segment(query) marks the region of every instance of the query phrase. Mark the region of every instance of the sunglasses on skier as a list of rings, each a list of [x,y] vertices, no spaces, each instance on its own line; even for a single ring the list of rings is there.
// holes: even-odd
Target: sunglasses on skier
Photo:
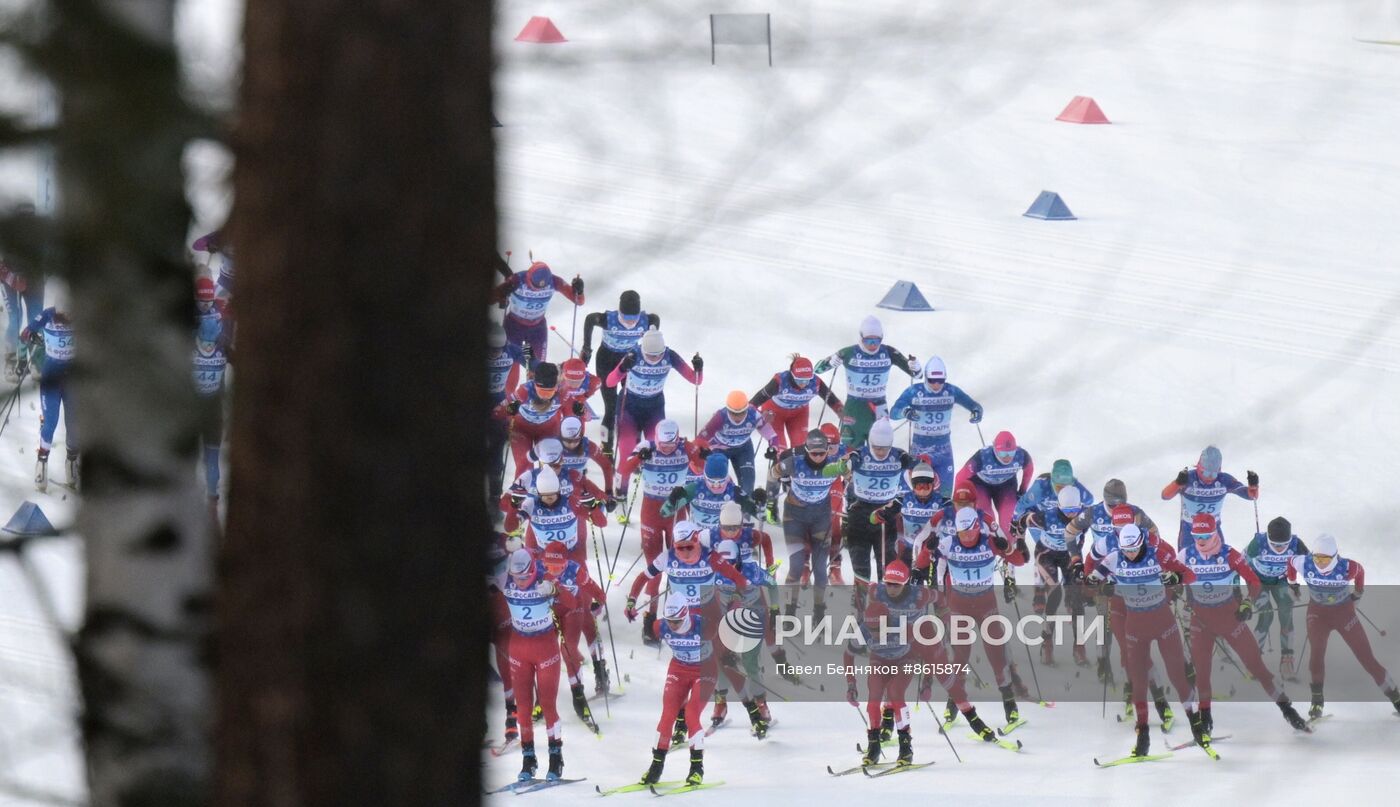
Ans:
[[[1015,456],[1016,451],[998,451],[1000,450],[994,452],[997,459],[1003,463],[1009,463]]]
[[[1325,566],[1330,564],[1334,560],[1335,556],[1322,554],[1313,554],[1312,558],[1316,566]]]
[[[874,347],[879,346],[882,342],[882,337],[862,337],[861,341],[863,345]]]

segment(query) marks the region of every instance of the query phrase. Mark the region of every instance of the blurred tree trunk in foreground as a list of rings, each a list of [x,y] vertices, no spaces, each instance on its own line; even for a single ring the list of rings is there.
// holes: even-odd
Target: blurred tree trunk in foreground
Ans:
[[[216,804],[226,807],[313,805],[464,805],[478,802],[485,690],[484,538],[490,528],[484,503],[485,321],[491,273],[476,257],[495,250],[494,172],[490,109],[491,3],[424,0],[248,0],[231,234],[239,271],[234,303],[238,318],[228,529],[219,557]]]
[[[37,61],[59,92],[61,123],[56,140],[60,238],[56,270],[70,279],[76,355],[69,377],[73,417],[67,448],[82,447],[82,498],[77,527],[86,540],[86,614],[75,647],[83,703],[82,722],[92,805],[162,805],[169,807],[207,804],[211,771],[208,648],[213,533],[195,471],[199,418],[192,373],[194,311],[192,273],[183,248],[190,222],[181,160],[187,143],[209,132],[183,96],[174,41],[174,0],[54,0],[46,5],[51,26]],[[49,464],[51,480],[64,478],[63,453],[55,451]]]

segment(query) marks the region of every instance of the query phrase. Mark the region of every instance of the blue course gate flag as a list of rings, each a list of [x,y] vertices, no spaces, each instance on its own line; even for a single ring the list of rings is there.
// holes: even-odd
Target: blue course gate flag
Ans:
[[[898,281],[877,305],[877,307],[902,311],[934,311],[932,307],[914,283],[907,281]]]

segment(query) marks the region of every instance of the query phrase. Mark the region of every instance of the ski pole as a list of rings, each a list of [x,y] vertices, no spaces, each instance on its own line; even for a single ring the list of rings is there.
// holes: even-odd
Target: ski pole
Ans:
[[[698,381],[694,386],[694,418],[693,435],[698,437],[699,433],[698,422],[698,406],[699,398],[700,384]]]
[[[556,326],[551,325],[548,329],[569,347],[571,354],[572,358],[576,354],[573,341],[565,338]]]
[[[1026,644],[1025,647],[1032,675],[1036,688],[1037,699],[1040,704],[1046,703],[1043,697],[1038,681],[1038,676],[1029,644]],[[1012,602],[1017,618],[1018,625],[1022,618],[1020,613],[1018,600],[1013,598]],[[1003,574],[1010,577],[1009,567],[1003,567]]]
[[[828,404],[827,395],[823,395],[822,400],[822,407],[815,422],[816,427],[820,427]],[[827,385],[827,391],[828,395],[834,395],[833,387],[838,368],[833,366],[831,374],[831,380]]]
[[[605,590],[603,600],[604,611],[608,629],[609,642],[614,660],[614,674],[618,676],[619,688],[621,690],[621,673],[616,650],[609,605]],[[610,719],[609,691],[612,687],[608,687],[605,691],[605,708]],[[595,541],[594,552],[597,565],[601,576],[601,561],[598,555],[598,548]],[[594,621],[596,633],[597,628],[595,616]]]
[[[616,553],[612,557],[610,561],[608,581],[609,587],[614,578],[613,573],[619,559],[625,536],[632,520],[632,512],[637,488],[634,487],[630,492],[623,528],[619,537],[619,542]]]
[[[976,426],[979,436],[979,440],[983,448],[986,448],[986,443],[979,423],[973,424]]]
[[[572,358],[576,353],[573,346],[576,337],[577,315],[580,304],[576,302],[573,309],[571,332],[569,343]],[[582,282],[580,276],[576,275],[575,280]]]
[[[1261,533],[1260,522],[1259,509],[1257,497],[1253,499],[1255,521],[1256,523],[1256,534]]]
[[[955,757],[960,764],[963,762],[951,740],[950,736],[943,727],[942,721],[939,717],[938,713],[927,699],[924,702],[929,708],[939,732],[944,737]]]
[[[27,363],[22,372],[18,373],[15,389],[11,396],[0,408],[0,434],[3,434],[4,429],[8,424],[11,414],[19,410],[19,401],[22,391],[23,382],[28,374]]]
[[[1379,628],[1364,611],[1357,607],[1356,610],[1366,621],[1369,624],[1376,630],[1381,637],[1387,637],[1387,632],[1383,629]]]
[[[851,704],[856,711],[861,724],[864,729],[869,730],[870,728],[869,722],[865,711],[857,704]]]
[[[1110,670],[1109,659],[1109,654],[1113,639],[1113,635],[1111,629],[1111,622],[1112,618],[1110,613],[1109,620],[1110,624],[1100,661],[1101,669],[1100,671],[1103,685],[1102,690],[1102,700],[1101,717],[1106,720],[1106,706],[1109,674]]]

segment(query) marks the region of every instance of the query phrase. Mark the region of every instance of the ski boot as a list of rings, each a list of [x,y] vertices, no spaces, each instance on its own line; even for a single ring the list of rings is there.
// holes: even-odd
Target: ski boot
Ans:
[[[660,643],[653,632],[656,619],[655,613],[647,612],[643,617],[643,645],[650,647],[659,647]]]
[[[538,766],[533,742],[522,743],[522,768],[517,778],[518,781],[525,782],[533,780]]]
[[[507,743],[511,742],[518,739],[519,733],[516,710],[516,702],[507,700],[506,705],[505,734],[505,739]]]
[[[689,740],[689,734],[684,713],[682,712],[677,717],[673,728],[672,743],[673,746],[687,744]]]
[[[1010,727],[1017,723],[1020,719],[1017,702],[1013,693],[1011,685],[1000,687],[1006,719],[1007,726]]]
[[[1390,700],[1397,713],[1400,713],[1400,687],[1393,686],[1388,689],[1383,690],[1383,694]]]
[[[870,766],[878,763],[881,756],[881,730],[878,728],[867,730],[867,739],[865,751],[861,762],[862,766]]]
[[[772,719],[765,695],[757,695],[754,699],[760,714],[765,723],[771,723]]]
[[[831,585],[840,586],[845,585],[842,573],[840,562],[829,565],[828,575],[829,581]]]
[[[959,713],[953,700],[950,697],[946,702],[943,712],[943,724],[945,728],[949,727],[955,723]]]
[[[1315,683],[1311,685],[1312,696],[1308,716],[1309,720],[1315,720],[1319,718],[1323,715],[1324,702],[1323,691],[1323,685]]]
[[[1153,699],[1154,705],[1159,716],[1162,722],[1162,728],[1164,732],[1169,731],[1174,722],[1174,716],[1166,697],[1164,689],[1160,686],[1156,684],[1149,684],[1150,693]]]
[[[766,735],[768,724],[762,713],[756,700],[752,699],[746,699],[741,702],[745,708],[751,723],[751,734],[758,739],[763,739]]]
[[[898,730],[897,734],[898,736],[899,748],[896,765],[898,766],[907,766],[913,764],[913,756],[912,737],[910,729],[907,726]]]
[[[778,504],[776,500],[771,498],[766,506],[767,518],[767,523],[771,525],[776,525],[780,524],[778,513]]]
[[[570,686],[574,710],[582,722],[595,734],[601,733],[591,711],[582,682],[574,684]]]
[[[562,753],[562,739],[552,739],[548,740],[549,764],[546,776],[546,781],[555,781],[561,779],[563,774],[564,764]]]
[[[1306,722],[1296,710],[1287,695],[1281,695],[1277,702],[1276,702],[1285,719],[1293,729],[1301,731],[1311,731]]]
[[[995,742],[997,738],[995,732],[991,727],[987,726],[977,713],[975,708],[971,707],[962,714],[967,721],[969,726],[980,739],[986,742]]]
[[[1292,652],[1283,652],[1280,657],[1279,674],[1280,678],[1286,681],[1291,681],[1296,680],[1296,668]]]
[[[81,465],[79,452],[72,449],[68,449],[66,459],[65,467],[67,483],[75,491],[79,490]]]
[[[1213,717],[1211,707],[1202,705],[1199,709],[1203,730],[1208,734],[1213,731]]]
[[[727,697],[725,693],[717,691],[715,704],[712,710],[710,725],[713,728],[717,728],[723,724],[727,719]]]
[[[880,740],[882,743],[891,739],[894,733],[894,713],[893,709],[889,707],[885,707],[882,712],[880,728]]]
[[[1144,757],[1149,755],[1150,745],[1150,731],[1149,726],[1145,723],[1136,724],[1136,741],[1131,756],[1136,757]]]
[[[813,605],[812,618],[814,624],[820,624],[821,620],[825,617],[826,607],[824,602],[818,602]]]
[[[1198,745],[1205,749],[1210,749],[1211,739],[1209,731],[1204,724],[1200,713],[1191,709],[1187,709],[1187,714],[1193,737]]]
[[[34,483],[38,492],[47,492],[48,472],[47,466],[50,450],[45,448],[40,448],[37,452],[37,457]]]
[[[1075,664],[1079,667],[1087,669],[1090,665],[1084,645],[1080,644],[1076,644],[1073,648],[1073,659]]]
[[[595,680],[595,695],[610,693],[610,676],[606,662],[603,658],[593,659],[593,669]]]
[[[693,748],[690,752],[690,767],[685,781],[687,785],[697,786],[703,783],[704,771],[703,761],[704,753],[703,749],[697,749]]]
[[[655,748],[652,753],[652,759],[649,767],[637,783],[641,785],[649,785],[659,782],[663,771],[668,749]]]

